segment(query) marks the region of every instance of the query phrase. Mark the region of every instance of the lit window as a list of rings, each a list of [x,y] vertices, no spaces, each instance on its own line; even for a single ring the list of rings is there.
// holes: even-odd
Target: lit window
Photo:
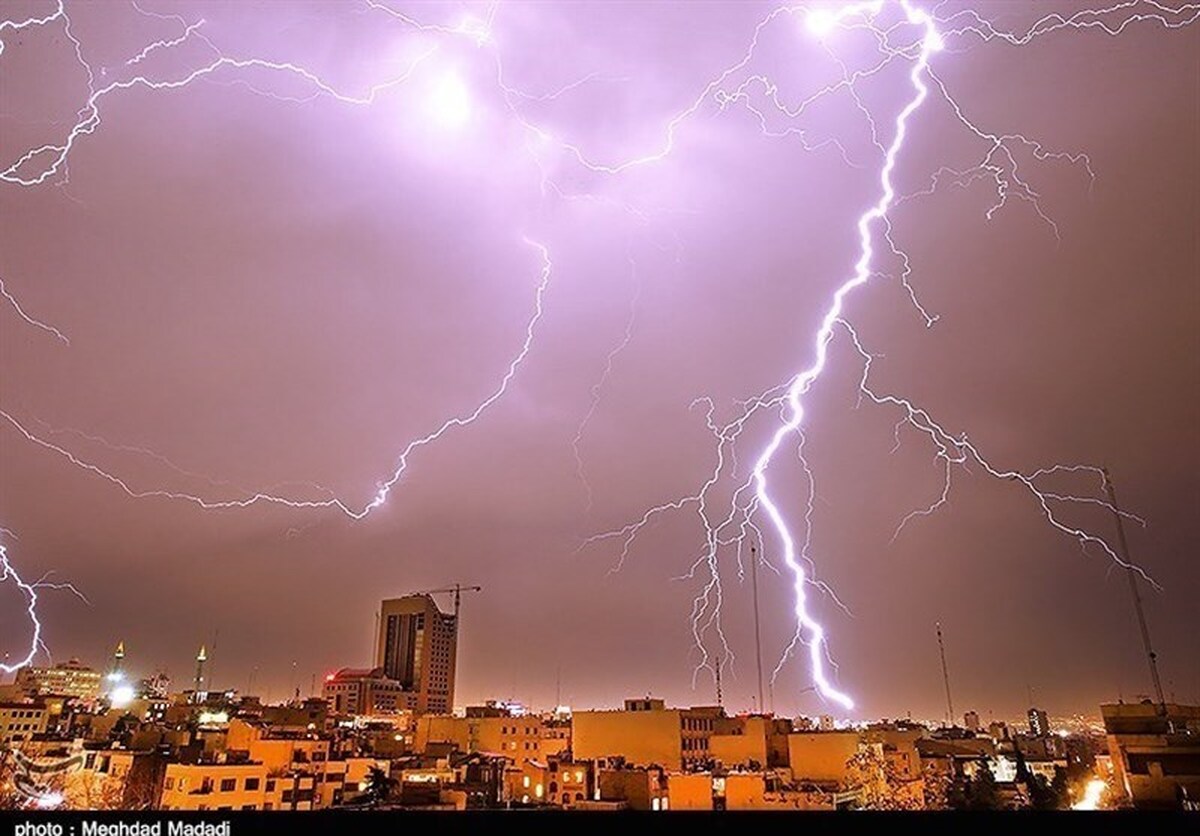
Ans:
[[[582,783],[584,779],[584,773],[581,771],[576,771],[575,775],[575,779],[577,783]]]
[[[652,810],[656,811],[660,810],[660,801],[657,797],[652,799]]]
[[[531,783],[529,775],[525,775],[523,778],[523,784],[524,788],[529,788]]]

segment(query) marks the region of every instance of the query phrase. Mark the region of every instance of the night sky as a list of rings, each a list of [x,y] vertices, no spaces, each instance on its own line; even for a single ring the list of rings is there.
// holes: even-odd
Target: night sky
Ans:
[[[58,329],[69,345],[0,299],[0,522],[9,559],[26,580],[71,581],[87,603],[67,591],[41,589],[45,647],[101,665],[124,639],[130,669],[188,684],[198,644],[214,644],[211,681],[280,699],[338,667],[369,663],[379,599],[456,582],[483,585],[465,597],[457,702],[513,697],[540,707],[612,705],[649,692],[671,704],[716,701],[693,634],[693,600],[710,580],[696,504],[653,517],[622,558],[622,538],[584,542],[697,492],[716,466],[716,445],[698,397],[712,398],[712,421],[735,420],[740,402],[786,382],[813,361],[813,333],[859,256],[856,221],[878,199],[884,147],[911,92],[912,52],[788,117],[787,109],[884,57],[865,28],[837,29],[821,40],[793,13],[756,3],[412,5],[408,21],[361,3],[69,3],[70,27],[0,25],[0,168],[34,148],[62,144],[93,89],[137,76],[177,82],[223,56],[292,66],[225,66],[175,89],[120,88],[97,99],[100,123],[36,186],[55,159],[48,152],[0,181],[0,280],[29,318]],[[1061,27],[1019,46],[969,32],[948,36],[931,69],[973,124],[1008,140],[999,169],[1009,196],[978,166],[989,149],[959,119],[937,85],[912,118],[893,181],[892,234],[930,328],[875,226],[878,276],[847,299],[846,315],[873,359],[870,386],[923,406],[951,435],[968,437],[998,469],[1028,472],[1057,463],[1107,465],[1126,509],[1131,556],[1161,588],[1142,587],[1168,697],[1200,701],[1200,26]],[[864,364],[843,329],[835,332],[825,372],[806,397],[804,453],[815,482],[811,551],[817,572],[845,607],[810,586],[812,612],[823,622],[853,717],[945,713],[934,622],[945,634],[956,709],[1009,717],[1029,700],[1056,714],[1095,712],[1099,703],[1150,691],[1124,570],[1050,525],[1029,491],[974,466],[953,469],[949,502],[895,530],[940,497],[945,469],[929,439],[857,391]],[[506,391],[469,424],[415,450],[385,503],[357,521],[336,507],[205,509],[187,499],[135,496],[29,439],[12,423],[123,481],[131,491],[239,501],[258,492],[318,503],[335,496],[356,514],[397,467],[397,454],[495,393],[527,335],[548,255],[542,317]],[[726,706],[749,709],[757,694],[748,552],[722,545],[720,623],[734,656],[722,676]],[[759,577],[764,664],[769,675],[795,630],[779,542],[766,529]],[[809,483],[790,439],[770,468],[772,494],[802,540]],[[738,441],[710,515],[727,515],[732,491],[778,424],[779,410],[759,411]],[[803,656],[783,666],[769,707],[786,714],[826,712]],[[30,638],[23,597],[11,581],[0,586],[0,651],[20,658]],[[1023,33],[1055,5],[1022,2],[976,4],[997,29]],[[1061,519],[1116,544],[1109,511],[1097,505],[1055,503]],[[1039,482],[1048,492],[1100,497],[1095,473],[1061,474]],[[4,19],[53,14],[54,3],[4,3]],[[919,42],[916,28],[890,7],[895,48]],[[980,20],[942,3],[943,32]],[[711,659],[722,654],[716,621],[700,633]]]

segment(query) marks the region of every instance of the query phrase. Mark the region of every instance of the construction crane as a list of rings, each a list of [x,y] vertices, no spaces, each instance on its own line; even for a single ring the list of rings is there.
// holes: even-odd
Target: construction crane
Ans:
[[[1131,561],[1123,523],[1122,513],[1117,504],[1113,482],[1107,468],[1101,468],[1103,481],[1111,509],[1115,518],[1121,555],[1126,569],[1143,645],[1148,661],[1153,686],[1160,711],[1165,712],[1165,698],[1157,666],[1157,655],[1153,649],[1150,634],[1138,588],[1138,581],[1134,565]]]
[[[936,631],[939,649],[947,703],[948,719],[948,727],[953,728],[955,725],[955,719],[951,696],[951,691],[942,632],[940,622],[936,622]]]
[[[458,584],[448,587],[422,591],[415,594],[424,595],[443,594],[454,593],[454,608],[453,612],[456,622],[460,611],[461,595],[462,591],[473,592],[482,592],[482,587],[477,585],[469,586]]]

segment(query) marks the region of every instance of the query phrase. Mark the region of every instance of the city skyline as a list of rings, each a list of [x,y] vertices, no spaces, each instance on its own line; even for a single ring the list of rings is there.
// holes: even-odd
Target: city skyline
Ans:
[[[417,708],[419,687],[390,677],[384,667],[344,667],[319,677],[314,671],[306,686],[299,680],[281,696],[257,689],[252,681],[244,687],[209,681],[207,666],[196,668],[192,679],[178,680],[160,666],[151,674],[129,669],[111,659],[108,665],[90,665],[87,661],[74,657],[51,664],[24,666],[0,683],[0,687],[14,688],[32,697],[66,697],[111,704],[118,709],[129,700],[122,689],[140,699],[152,696],[165,699],[183,697],[200,704],[207,700],[256,700],[266,706],[302,705],[315,700],[328,702],[331,711],[345,715],[382,716],[398,714],[472,716],[472,712],[491,707],[516,715],[570,715],[573,711],[598,712],[629,710],[630,704],[666,705],[662,698],[650,693],[625,698],[610,705],[571,705],[566,702],[539,705],[496,694],[483,699],[452,700],[452,710]],[[1087,707],[1089,711],[1055,715],[1033,704],[1025,710],[1011,716],[999,715],[989,709],[968,708],[949,719],[945,713],[940,717],[904,715],[849,719],[826,713],[795,717],[839,729],[859,728],[876,723],[915,723],[931,730],[958,730],[984,734],[993,723],[1017,731],[1024,730],[1035,737],[1062,736],[1101,727],[1099,705]],[[367,701],[347,699],[345,689],[337,686],[368,678],[385,685],[388,692],[383,703]],[[750,706],[700,701],[688,706],[680,704],[673,710],[722,708],[729,717],[780,716],[777,712],[758,710],[752,697]],[[1151,705],[1154,701],[1146,697],[1128,701],[1128,705]],[[207,646],[202,646],[196,661],[210,662]],[[1168,697],[1169,704],[1181,704],[1175,697]]]
[[[971,728],[970,714],[982,728],[993,722],[1033,727],[1033,712],[1049,716],[1053,727],[1063,721],[1098,723],[1097,703],[1063,707],[1047,712],[1037,698],[1036,689],[1026,684],[1024,706],[1010,713],[995,709],[991,705],[959,704],[960,710],[948,719],[944,702],[940,713],[905,711],[892,715],[847,717],[830,713],[827,708],[796,715],[814,718],[825,716],[834,717],[840,728],[868,722],[907,719],[931,726]],[[283,665],[291,669],[291,680],[281,689],[265,686],[257,667],[243,683],[211,678],[213,645],[201,644],[198,652],[204,655],[203,680],[207,691],[257,697],[269,704],[280,704],[322,696],[322,687],[342,672],[357,674],[372,672],[372,664],[355,660],[324,670],[308,670],[298,659]],[[105,676],[120,671],[123,682],[153,679],[164,675],[174,691],[179,692],[192,685],[196,669],[196,650],[192,655],[190,672],[185,675],[173,674],[170,666],[162,664],[144,665],[134,658],[131,665],[125,661],[127,651],[123,640],[116,645],[120,663],[113,654],[102,664],[75,656],[39,666],[74,671],[79,664],[105,681],[100,683],[100,691],[109,692],[114,685]],[[603,710],[618,709],[631,698],[663,699],[658,693],[630,691],[626,696],[601,704],[574,703],[563,695],[560,681],[555,683],[556,693],[548,703],[525,700],[520,693],[493,689],[474,696],[451,700],[452,713],[461,713],[470,706],[510,700],[532,712],[550,712],[560,709]],[[757,705],[756,695],[750,694],[740,702],[721,701],[721,705],[733,715],[779,713],[768,703],[765,711]],[[379,644],[386,629],[380,622],[373,651],[374,668],[383,677],[389,677]],[[1113,700],[1135,703],[1153,699],[1148,684],[1146,692],[1118,693]],[[714,691],[709,700],[700,692],[692,702],[677,704],[701,706],[718,705]],[[416,708],[417,680],[407,682],[392,678],[395,683],[411,693]],[[0,679],[0,685],[21,681],[21,671],[38,667],[34,664]],[[1176,692],[1166,692],[1164,696],[1171,703],[1188,701]],[[451,678],[450,693],[454,695],[455,670]],[[428,597],[412,593],[403,599]],[[384,606],[399,601],[383,601]]]
[[[46,21],[1,27],[0,234],[0,546],[21,578],[65,585],[38,589],[39,658],[101,660],[123,641],[131,671],[188,682],[201,644],[212,684],[285,696],[339,670],[376,667],[379,601],[457,584],[483,588],[463,598],[455,682],[459,707],[506,696],[534,705],[613,706],[649,694],[681,707],[716,703],[715,662],[725,705],[750,708],[765,686],[779,715],[938,718],[946,713],[936,625],[941,625],[957,715],[1020,717],[1033,705],[1059,716],[1153,693],[1124,571],[1097,540],[1120,550],[1096,470],[1053,472],[1040,485],[1076,536],[1055,527],[1024,482],[937,459],[938,445],[966,438],[1002,473],[1085,463],[1111,471],[1125,523],[1168,700],[1200,702],[1197,632],[1200,381],[1200,166],[1196,18],[1120,4],[1101,27],[1063,24],[1018,44],[985,32],[1024,32],[1046,13],[1003,3],[937,7],[898,3],[852,5],[843,20],[749,4],[655,5],[632,17],[610,4],[421,6],[417,24],[377,6],[30,6]],[[789,654],[797,609],[783,547],[761,500],[742,524],[757,459],[785,418],[757,412],[738,447],[713,441],[752,402],[815,363],[814,337],[863,250],[855,225],[885,193],[893,157],[896,199],[886,205],[893,254],[876,220],[871,281],[848,296],[819,379],[806,391],[803,448],[793,435],[770,465],[771,493],[816,576],[805,606],[826,632],[829,685],[819,694],[824,655]],[[20,660],[32,643],[24,595],[8,575],[0,586],[0,657]],[[22,154],[56,141],[67,125],[84,124],[60,163]],[[946,434],[928,433],[890,394],[929,410]],[[877,20],[906,45],[888,57],[870,34]],[[973,125],[1014,138],[994,160]],[[721,518],[733,519],[718,543],[696,510]],[[728,460],[704,503],[694,493]],[[103,120],[79,123],[90,95]]]

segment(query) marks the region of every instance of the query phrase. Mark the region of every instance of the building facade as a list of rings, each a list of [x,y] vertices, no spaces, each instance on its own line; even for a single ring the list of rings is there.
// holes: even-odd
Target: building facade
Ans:
[[[516,765],[528,760],[540,760],[550,753],[543,751],[545,733],[543,720],[535,715],[515,716],[505,712],[487,707],[467,708],[467,716],[431,715],[419,717],[416,722],[415,747],[418,752],[428,752],[432,744],[450,744],[460,752],[499,754],[511,759]],[[555,754],[562,747],[555,747]]]
[[[386,677],[382,668],[367,670],[344,668],[326,678],[323,687],[323,696],[329,704],[329,710],[335,714],[365,716],[392,714],[408,710],[415,710],[418,699],[418,692],[406,691],[400,682]]]
[[[725,716],[723,709],[716,707],[695,707],[687,709],[667,709],[661,699],[626,700],[624,711],[578,711],[572,713],[572,750],[576,758],[582,760],[623,758],[631,766],[658,766],[675,771],[711,761],[710,742],[718,724]]]
[[[102,676],[100,672],[84,665],[77,659],[70,660],[51,667],[26,666],[18,670],[14,684],[24,694],[31,697],[46,695],[68,696],[83,699],[94,699],[99,695]]]
[[[191,764],[173,763],[166,766],[160,807],[164,810],[197,811],[311,810],[315,807],[316,789],[315,775],[294,773],[282,775],[271,775],[266,765],[259,763],[230,764],[226,763]]]
[[[0,703],[0,744],[5,746],[30,740],[36,734],[45,733],[50,714],[46,705],[42,703],[24,702]]]
[[[1115,781],[1136,809],[1182,809],[1200,810],[1200,707],[1170,703],[1160,705],[1147,702],[1132,704],[1119,703],[1101,706]]]
[[[399,682],[402,688],[415,694],[413,709],[418,713],[449,714],[453,711],[457,641],[457,617],[442,613],[430,596],[422,594],[382,601],[375,667],[382,669],[385,678]]]

